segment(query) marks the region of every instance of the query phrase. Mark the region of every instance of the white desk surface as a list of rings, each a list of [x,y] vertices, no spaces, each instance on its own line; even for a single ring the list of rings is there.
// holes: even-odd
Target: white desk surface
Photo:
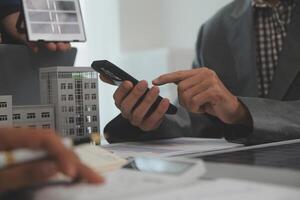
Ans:
[[[284,169],[270,168],[257,167],[253,166],[241,165],[226,164],[220,163],[214,163],[206,162],[206,169],[207,171],[204,177],[207,178],[229,178],[246,180],[258,182],[263,183],[269,183],[278,185],[291,186],[296,187],[300,189],[300,171]]]

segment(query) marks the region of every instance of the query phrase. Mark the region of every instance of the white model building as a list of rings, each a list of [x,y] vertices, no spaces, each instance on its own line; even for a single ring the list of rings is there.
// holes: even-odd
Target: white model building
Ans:
[[[52,105],[39,105],[17,106],[12,106],[12,96],[0,96],[0,127],[31,128],[32,128],[55,129],[54,119],[55,115],[54,114],[54,109]]]
[[[12,96],[0,96],[0,127],[7,126],[11,126],[13,125],[12,118]]]
[[[26,127],[33,128],[51,129],[55,129],[55,124],[54,120],[55,116],[54,113],[54,109],[52,105],[36,105],[32,106],[13,106],[12,114],[13,123],[13,127],[16,128]]]
[[[77,139],[89,137],[91,133],[99,133],[99,129],[100,125],[99,120],[98,78],[98,74],[90,68],[84,67],[52,67],[50,68],[44,68],[40,69],[40,79],[41,101],[44,104],[50,104],[54,105],[55,111],[55,118],[56,130],[63,136],[71,137]]]

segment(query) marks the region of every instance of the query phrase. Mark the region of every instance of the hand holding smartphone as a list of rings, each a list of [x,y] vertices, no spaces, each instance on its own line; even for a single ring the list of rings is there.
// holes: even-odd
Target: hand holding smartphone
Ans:
[[[106,60],[101,60],[99,61],[94,61],[92,64],[92,68],[99,73],[107,78],[109,78],[114,85],[118,86],[123,83],[122,82],[126,81],[130,81],[133,85],[135,85],[139,83],[139,81],[118,67],[112,63]],[[163,99],[160,95],[155,102],[151,107],[149,111],[149,113],[150,113],[154,112],[157,107],[162,100]],[[170,105],[167,111],[167,114],[173,115],[177,113],[177,107],[171,104]],[[149,88],[143,97],[142,96],[139,102],[141,102],[146,95],[149,90]]]

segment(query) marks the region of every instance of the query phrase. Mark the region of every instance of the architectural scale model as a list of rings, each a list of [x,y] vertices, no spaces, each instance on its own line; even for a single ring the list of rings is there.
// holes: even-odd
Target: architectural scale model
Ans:
[[[0,96],[0,127],[7,126],[18,128],[25,127],[36,128],[55,129],[62,136],[66,136],[75,139],[81,139],[89,137],[92,134],[99,133],[100,128],[99,117],[98,77],[98,73],[90,68],[84,67],[53,67],[49,68],[44,68],[40,69],[40,85],[41,103],[44,105],[22,106],[12,106],[12,96]]]
[[[0,126],[6,126],[18,128],[25,127],[34,128],[55,129],[54,114],[54,107],[51,105],[41,105],[19,106],[12,106],[12,96],[0,96]]]
[[[91,134],[99,132],[99,109],[98,86],[98,74],[93,69],[85,67],[53,67],[49,68],[44,68],[40,69],[40,85],[41,103],[54,105],[55,111],[55,120],[56,130],[63,136],[67,136],[75,138],[85,138]]]

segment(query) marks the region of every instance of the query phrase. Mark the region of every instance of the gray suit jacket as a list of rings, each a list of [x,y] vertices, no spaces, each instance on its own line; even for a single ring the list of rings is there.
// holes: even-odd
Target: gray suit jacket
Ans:
[[[217,73],[227,88],[234,94],[239,97],[249,110],[251,114],[253,123],[253,128],[248,128],[236,125],[228,125],[211,116],[205,115],[199,115],[187,113],[183,108],[179,108],[179,113],[175,116],[168,116],[159,129],[148,133],[144,133],[140,130],[131,126],[127,121],[120,116],[116,118],[106,127],[105,132],[110,142],[116,142],[132,140],[144,140],[185,136],[198,137],[224,137],[230,141],[247,144],[255,144],[300,138],[300,5],[298,4],[294,11],[292,22],[289,28],[287,37],[284,42],[283,50],[280,56],[279,63],[274,79],[268,99],[258,98],[256,55],[256,47],[255,28],[253,24],[253,10],[251,4],[251,0],[236,0],[220,10],[215,16],[202,26],[198,39],[196,49],[196,58],[194,63],[194,67],[203,66],[209,67]]]

